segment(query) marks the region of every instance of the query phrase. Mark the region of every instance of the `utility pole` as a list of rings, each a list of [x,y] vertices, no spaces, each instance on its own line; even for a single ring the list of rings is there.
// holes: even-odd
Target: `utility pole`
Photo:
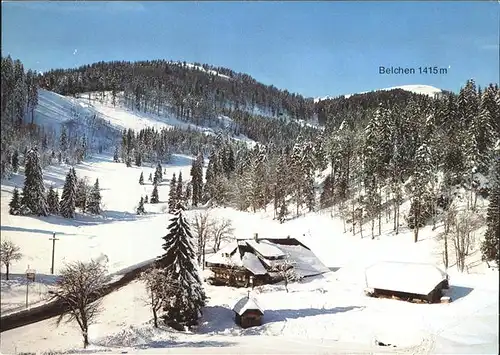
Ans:
[[[52,238],[49,238],[49,240],[52,240],[52,257],[51,272],[52,276],[54,273],[54,266],[55,248],[55,241],[60,239],[55,238],[55,231]]]

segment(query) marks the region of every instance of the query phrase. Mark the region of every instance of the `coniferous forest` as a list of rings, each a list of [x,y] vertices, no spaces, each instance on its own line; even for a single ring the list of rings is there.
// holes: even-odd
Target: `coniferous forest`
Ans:
[[[281,222],[309,211],[328,211],[343,218],[345,225],[353,234],[364,233],[373,238],[380,234],[381,219],[393,219],[396,234],[402,221],[413,229],[416,242],[422,226],[444,220],[454,199],[463,199],[472,213],[477,210],[477,196],[489,199],[486,240],[482,248],[486,261],[498,261],[499,218],[500,92],[497,83],[479,88],[472,79],[465,82],[459,92],[447,92],[431,97],[402,90],[378,91],[317,101],[260,83],[248,75],[225,68],[161,60],[136,62],[101,62],[73,69],[59,69],[40,74],[24,69],[20,61],[2,57],[1,124],[1,176],[6,180],[22,166],[36,175],[26,181],[33,185],[20,195],[13,211],[38,214],[59,213],[72,218],[76,206],[99,214],[98,188],[87,188],[90,201],[78,201],[78,180],[69,171],[62,204],[57,205],[53,192],[45,201],[37,197],[47,193],[37,182],[40,169],[50,164],[76,164],[95,152],[108,151],[117,163],[135,166],[154,164],[167,165],[172,154],[183,153],[195,156],[190,177],[183,177],[189,184],[189,202],[181,192],[170,197],[172,206],[179,202],[192,206],[207,205],[230,206],[246,212],[273,209],[275,218]],[[134,111],[172,117],[194,125],[220,128],[218,135],[212,136],[193,129],[162,129],[148,128],[138,131],[109,129],[108,140],[102,143],[64,125],[60,131],[48,130],[32,121],[40,89],[70,96],[83,96],[87,93],[110,97],[114,105],[122,105]],[[410,213],[403,215],[398,210],[405,198],[411,201]],[[244,135],[257,143],[252,146],[233,138]],[[23,209],[23,200],[38,200],[37,206],[32,204]],[[230,117],[231,125],[220,125],[220,117]],[[359,227],[370,221],[368,231]],[[105,119],[93,117],[104,125]]]

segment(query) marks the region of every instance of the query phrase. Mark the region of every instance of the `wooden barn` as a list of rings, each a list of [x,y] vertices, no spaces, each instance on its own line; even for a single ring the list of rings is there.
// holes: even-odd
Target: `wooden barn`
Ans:
[[[258,304],[256,300],[249,295],[239,300],[233,308],[235,315],[235,323],[244,328],[246,328],[254,326],[258,326],[262,325],[262,318],[264,314],[263,308]]]
[[[239,287],[251,287],[280,281],[278,275],[271,270],[288,259],[294,264],[295,272],[302,277],[318,275],[330,270],[319,260],[311,250],[295,238],[259,238],[257,233],[253,239],[241,239],[230,242],[216,253],[207,258],[205,266],[213,272],[213,276],[208,280],[215,285],[227,285]]]
[[[366,283],[365,293],[370,296],[375,297],[388,297],[411,301],[418,300],[430,303],[439,303],[444,295],[442,290],[449,289],[448,274],[435,265],[424,263],[396,262],[379,262],[367,268],[365,273]]]

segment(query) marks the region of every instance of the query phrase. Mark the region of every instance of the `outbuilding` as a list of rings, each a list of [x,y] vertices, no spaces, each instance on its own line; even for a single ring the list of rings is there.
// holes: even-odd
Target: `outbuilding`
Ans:
[[[429,303],[438,303],[444,295],[443,290],[449,288],[448,274],[435,265],[427,263],[396,262],[388,261],[384,261],[372,265],[366,269],[365,274],[366,286],[365,293],[370,296],[377,297],[393,297],[410,301],[415,299],[425,301]]]
[[[262,325],[262,318],[264,314],[263,308],[258,304],[256,300],[249,295],[241,299],[237,302],[233,308],[235,315],[235,323],[244,328]]]

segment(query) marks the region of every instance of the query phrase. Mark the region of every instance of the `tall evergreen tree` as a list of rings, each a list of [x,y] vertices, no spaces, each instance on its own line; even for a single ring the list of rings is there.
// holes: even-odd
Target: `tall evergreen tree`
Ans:
[[[500,155],[498,155],[491,175],[491,191],[489,197],[489,203],[487,213],[487,230],[485,234],[485,238],[481,245],[482,259],[488,262],[492,261],[496,263],[498,267],[500,264],[500,191]],[[500,149],[496,149],[497,154],[500,153]]]
[[[202,200],[203,182],[203,157],[201,152],[192,163],[190,174],[192,178],[192,200],[193,206],[197,206]]]
[[[17,149],[13,151],[12,158],[12,163],[11,161],[12,167],[12,171],[15,173],[17,173],[19,169],[19,154]]]
[[[113,161],[115,162],[119,162],[119,150],[117,145],[115,148],[115,149],[113,157]]]
[[[66,178],[61,197],[60,206],[60,212],[63,217],[68,218],[74,218],[75,214],[76,204],[76,180],[74,170],[71,168],[66,177]]]
[[[155,204],[159,203],[159,198],[157,185],[155,183],[154,186],[153,190],[151,194],[150,202],[151,204]]]
[[[178,281],[179,286],[175,293],[175,296],[168,300],[164,307],[165,314],[164,318],[167,323],[173,322],[189,326],[197,324],[198,319],[201,314],[201,310],[206,303],[206,297],[198,270],[194,248],[193,237],[191,233],[190,227],[183,214],[184,207],[179,204],[168,228],[169,232],[163,239],[165,242],[162,246],[165,252],[159,259],[158,263],[168,277]]]
[[[87,211],[92,214],[97,215],[101,213],[101,202],[102,198],[100,193],[99,182],[97,178],[90,192],[87,201]]]
[[[139,182],[140,185],[144,185],[144,178],[142,170],[140,175]]]
[[[174,173],[170,183],[169,196],[168,203],[169,209],[169,213],[173,213],[174,212],[177,205],[177,196],[176,177],[175,173]]]
[[[137,215],[145,214],[144,201],[144,199],[141,195],[141,200],[140,198],[139,204],[136,210]]]
[[[83,179],[77,179],[76,192],[75,207],[79,208],[84,212],[86,211],[87,203],[89,196],[89,191],[90,189],[85,178],[81,178]]]
[[[179,174],[176,186],[176,199],[177,203],[184,203],[184,193],[182,177],[182,172],[179,172]]]
[[[32,149],[27,152],[25,163],[25,180],[21,202],[22,206],[28,208],[30,212],[42,216],[46,216],[48,212],[42,169],[40,165],[38,152],[36,149]]]
[[[60,205],[59,197],[58,193],[55,190],[51,184],[49,191],[47,195],[47,200],[49,211],[52,215],[58,215],[59,213],[59,203]]]
[[[21,199],[19,195],[19,192],[16,186],[13,191],[13,195],[11,200],[9,204],[9,213],[12,215],[19,215],[21,212]]]
[[[155,171],[153,180],[153,184],[157,185],[161,183],[163,180],[162,168],[160,163],[158,163],[158,164]]]

